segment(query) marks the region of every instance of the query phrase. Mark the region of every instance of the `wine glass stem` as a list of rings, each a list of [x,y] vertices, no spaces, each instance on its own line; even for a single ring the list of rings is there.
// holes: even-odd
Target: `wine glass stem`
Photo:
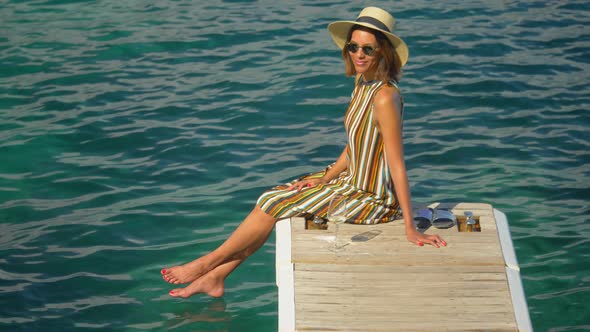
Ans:
[[[335,232],[334,245],[334,249],[337,250],[339,249],[338,242],[338,237],[339,223],[336,223],[335,226]]]

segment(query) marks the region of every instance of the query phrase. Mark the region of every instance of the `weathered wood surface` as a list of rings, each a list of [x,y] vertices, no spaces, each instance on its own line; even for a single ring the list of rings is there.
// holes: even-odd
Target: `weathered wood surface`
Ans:
[[[471,211],[479,217],[482,233],[459,233],[456,227],[443,230],[431,228],[425,233],[437,233],[446,240],[449,246],[439,249],[429,246],[420,247],[410,244],[406,239],[402,220],[380,225],[340,225],[338,231],[339,243],[349,243],[337,252],[333,252],[334,226],[330,226],[327,230],[305,230],[303,219],[294,218],[291,222],[292,234],[292,260],[294,268],[295,323],[297,331],[513,331],[517,330],[506,274],[492,207],[486,204],[462,203],[438,206],[450,209],[456,215],[463,215],[463,211]]]

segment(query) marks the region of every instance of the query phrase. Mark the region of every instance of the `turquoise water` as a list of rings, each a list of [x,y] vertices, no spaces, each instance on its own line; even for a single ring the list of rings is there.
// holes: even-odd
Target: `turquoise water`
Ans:
[[[171,299],[166,293],[172,288],[160,279],[159,269],[209,252],[230,235],[264,189],[306,172],[320,169],[337,158],[345,142],[341,121],[354,83],[343,75],[340,57],[324,28],[330,21],[353,17],[367,4],[393,9],[398,20],[397,31],[408,42],[411,54],[401,86],[406,102],[405,134],[407,165],[415,202],[464,201],[489,202],[506,213],[509,219],[533,324],[537,331],[578,331],[590,329],[590,220],[590,147],[588,131],[590,124],[590,5],[585,1],[358,1],[169,1],[26,1],[0,1],[0,315],[0,331],[166,331],[277,331],[277,295],[274,270],[274,237],[227,280],[225,297],[213,300],[200,295],[187,300]]]

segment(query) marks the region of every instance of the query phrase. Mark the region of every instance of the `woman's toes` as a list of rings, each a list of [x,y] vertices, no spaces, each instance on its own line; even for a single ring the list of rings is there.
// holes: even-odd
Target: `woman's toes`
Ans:
[[[185,295],[185,290],[182,288],[177,288],[179,289],[174,289],[169,292],[169,295],[173,297],[180,297],[184,298],[189,297]]]

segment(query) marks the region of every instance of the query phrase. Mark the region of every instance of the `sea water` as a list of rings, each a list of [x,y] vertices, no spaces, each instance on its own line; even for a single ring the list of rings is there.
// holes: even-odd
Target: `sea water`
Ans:
[[[219,300],[200,295],[184,301],[167,296],[172,287],[161,280],[159,269],[200,257],[222,243],[249,212],[261,191],[304,173],[319,170],[337,159],[346,142],[342,122],[354,81],[344,76],[340,54],[325,30],[330,21],[354,18],[365,5],[378,5],[395,13],[397,33],[409,44],[410,58],[400,85],[406,103],[404,128],[405,154],[413,200],[419,203],[468,201],[490,203],[507,214],[534,328],[538,331],[580,331],[590,328],[589,190],[590,6],[587,1],[370,1],[292,0],[126,1],[5,0],[0,3],[0,331],[276,331],[278,318],[274,263],[275,235],[227,279],[225,296]]]

